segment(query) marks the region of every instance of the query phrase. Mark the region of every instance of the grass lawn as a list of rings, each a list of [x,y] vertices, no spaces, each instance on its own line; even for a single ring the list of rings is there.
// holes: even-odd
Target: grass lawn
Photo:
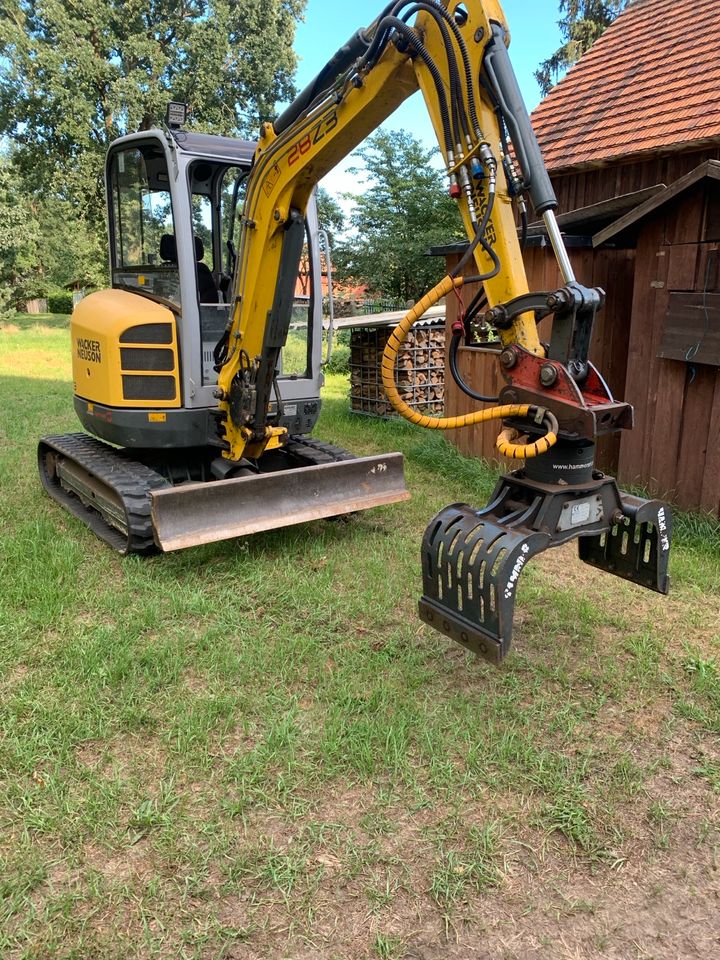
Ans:
[[[330,377],[318,435],[362,453],[403,450],[413,500],[337,523],[322,522],[148,559],[119,558],[41,492],[33,457],[38,435],[79,429],[72,412],[67,318],[23,318],[0,331],[0,952],[2,958],[153,958],[490,960],[516,958],[710,958],[720,955],[718,924],[720,813],[720,532],[711,521],[680,517],[672,562],[672,596],[664,599],[579,563],[572,545],[535,558],[520,580],[513,654],[495,669],[419,624],[421,532],[435,511],[453,501],[483,505],[495,479],[487,466],[461,458],[440,438],[404,424],[369,421],[349,414],[344,378]]]

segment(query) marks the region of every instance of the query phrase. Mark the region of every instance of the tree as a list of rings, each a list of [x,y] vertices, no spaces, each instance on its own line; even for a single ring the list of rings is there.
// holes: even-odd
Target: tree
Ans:
[[[15,143],[14,159],[29,187],[48,191],[72,204],[101,230],[104,218],[103,161],[108,144],[121,134],[148,128],[163,119],[168,99],[187,100],[192,110],[190,125],[219,134],[256,133],[260,119],[271,115],[276,101],[291,97],[296,59],[292,49],[295,25],[306,4],[303,0],[149,0],[21,0],[4,6],[0,26],[0,133]]]
[[[0,316],[5,316],[22,307],[28,299],[45,296],[55,288],[73,285],[86,286],[98,285],[103,281],[104,267],[103,237],[98,237],[82,217],[78,217],[68,201],[29,192],[10,159],[0,155]]]
[[[405,131],[389,132],[378,130],[358,152],[370,185],[364,194],[352,197],[355,205],[349,221],[355,234],[337,247],[335,258],[338,276],[363,281],[374,291],[403,300],[416,299],[441,279],[445,268],[442,259],[426,256],[430,247],[465,236],[457,205],[448,195],[443,175],[432,163],[436,149],[424,149],[419,141]],[[358,174],[364,171],[353,169]]]
[[[338,202],[322,187],[317,188],[317,202],[319,226],[327,232],[331,250],[335,247],[338,236],[345,230],[345,216]]]
[[[11,315],[24,297],[30,293],[25,278],[33,270],[37,252],[38,225],[23,195],[17,175],[7,160],[0,159],[0,319],[4,319]]]
[[[576,62],[593,44],[604,31],[632,0],[560,0],[560,12],[566,14],[558,23],[565,42],[551,57],[541,63],[535,75],[543,96],[547,94],[558,79],[561,72],[565,71]]]

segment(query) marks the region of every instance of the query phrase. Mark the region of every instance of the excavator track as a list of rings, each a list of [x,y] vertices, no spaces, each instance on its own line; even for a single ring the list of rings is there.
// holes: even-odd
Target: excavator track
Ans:
[[[42,483],[49,495],[79,519],[99,537],[121,554],[149,554],[158,551],[152,513],[152,492],[174,487],[167,478],[142,462],[132,459],[130,451],[113,447],[84,433],[42,437],[38,447],[38,466]],[[358,458],[343,448],[305,436],[289,438],[282,451],[300,466],[314,467]]]
[[[41,481],[50,496],[89,527],[96,535],[122,554],[137,553],[144,554],[156,552],[151,514],[150,492],[171,485],[167,480],[150,468],[129,458],[126,452],[81,433],[41,438],[38,447],[38,464]]]
[[[298,457],[314,465],[356,459],[355,455],[341,447],[315,439],[306,435],[292,436],[282,449],[292,456]]]

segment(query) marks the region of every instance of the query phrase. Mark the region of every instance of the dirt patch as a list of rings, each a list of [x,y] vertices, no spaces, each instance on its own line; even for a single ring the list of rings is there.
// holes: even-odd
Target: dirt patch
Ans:
[[[245,820],[241,844],[259,844],[288,857],[315,831],[317,842],[306,849],[307,863],[302,880],[286,894],[259,880],[260,870],[219,897],[218,918],[224,927],[242,934],[240,942],[227,944],[227,956],[239,960],[333,960],[363,960],[380,955],[411,960],[603,960],[712,960],[720,950],[720,931],[715,919],[720,899],[720,798],[695,774],[699,755],[717,756],[720,747],[687,736],[670,738],[663,762],[621,806],[612,822],[621,830],[616,861],[590,859],[559,834],[544,834],[532,826],[539,798],[468,793],[459,809],[408,803],[383,806],[376,788],[355,785],[327,792],[300,820],[290,820],[281,811],[250,814]],[[451,906],[445,906],[430,893],[439,849],[458,847],[474,826],[480,828],[495,816],[526,827],[500,839],[498,886],[477,890],[471,883]],[[649,765],[662,752],[654,738],[663,737],[662,724],[654,716],[640,739],[636,763]],[[630,713],[615,717],[619,741],[627,740],[633,722]]]
[[[84,851],[84,860],[85,866],[101,874],[103,878],[112,883],[125,883],[129,881],[143,882],[156,874],[156,865],[149,842],[145,840],[141,840],[120,850],[112,851],[89,844]]]
[[[666,638],[695,644],[702,649],[708,647],[717,655],[717,642],[720,638],[716,604],[700,602],[687,587],[672,584],[669,596],[661,595],[596,569],[580,560],[574,542],[545,552],[533,560],[533,564],[546,582],[576,591],[579,598],[601,598],[612,591],[614,609],[631,623],[633,633],[651,624],[654,631]],[[515,620],[516,627],[522,623],[522,611],[518,607]]]
[[[0,675],[0,689],[7,695],[18,686],[23,683],[30,671],[28,666],[24,664],[17,664],[8,670],[4,675]]]
[[[150,737],[120,736],[107,741],[86,741],[75,750],[75,757],[78,763],[106,776],[127,774],[130,770],[134,770],[138,776],[150,783],[155,783],[162,775],[167,759],[165,750],[157,739]]]
[[[306,927],[304,908],[288,909],[280,897],[259,900],[248,893],[224,899],[220,913],[221,922],[234,929],[255,930],[248,942],[230,947],[227,955],[238,960],[278,960],[285,957],[356,960],[372,957],[378,937],[395,944],[392,956],[409,960],[553,960],[627,960],[634,957],[661,960],[712,960],[720,949],[720,935],[715,921],[720,893],[717,855],[704,852],[685,864],[687,847],[697,848],[692,826],[678,832],[670,849],[656,855],[640,856],[618,870],[600,869],[569,858],[563,842],[548,843],[539,857],[525,849],[509,865],[500,890],[472,894],[448,917],[426,893],[430,881],[425,864],[416,861],[408,870],[391,861],[370,873],[350,879],[339,874],[333,864],[312,899],[312,923]],[[373,884],[390,897],[387,905],[377,907],[369,900],[368,891]]]

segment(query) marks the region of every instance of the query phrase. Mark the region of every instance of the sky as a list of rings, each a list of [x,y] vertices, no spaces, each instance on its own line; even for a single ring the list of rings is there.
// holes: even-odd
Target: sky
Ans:
[[[307,0],[305,20],[297,26],[295,48],[299,61],[295,84],[301,89],[308,84],[341,45],[358,29],[369,25],[385,4],[385,0],[356,0],[346,6],[335,0]],[[510,54],[528,109],[532,110],[539,103],[540,93],[533,74],[539,63],[555,51],[562,43],[557,23],[559,16],[559,0],[505,0],[502,4],[511,34]],[[428,147],[438,145],[420,93],[416,93],[397,110],[383,125],[384,129],[403,129],[412,133]],[[342,192],[358,193],[362,190],[357,177],[347,171],[355,162],[347,158],[322,181],[322,185],[339,200]],[[347,211],[348,203],[341,203]]]

